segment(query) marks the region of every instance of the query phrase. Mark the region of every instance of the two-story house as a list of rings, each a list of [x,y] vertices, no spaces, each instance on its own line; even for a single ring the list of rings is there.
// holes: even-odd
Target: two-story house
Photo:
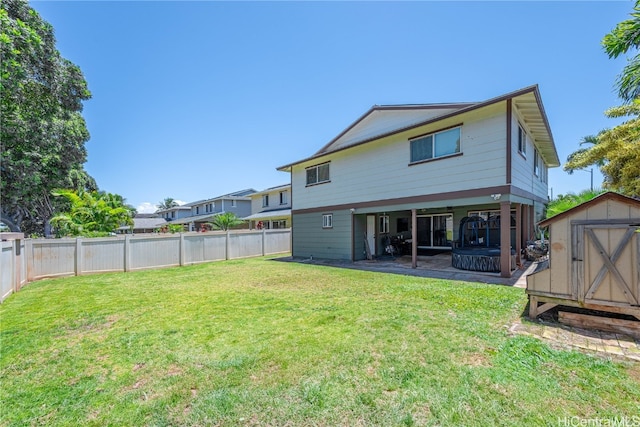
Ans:
[[[173,221],[190,216],[191,216],[191,208],[186,205],[178,205],[180,206],[175,206],[171,208],[157,211],[156,214],[163,218],[168,222]]]
[[[247,189],[207,199],[193,202],[168,210],[169,215],[175,210],[182,215],[167,219],[173,224],[183,224],[188,231],[199,231],[202,227],[211,222],[216,215],[228,212],[234,213],[238,218],[242,218],[251,214],[251,194],[255,193],[255,189]]]
[[[244,219],[248,221],[251,229],[272,229],[289,228],[291,225],[291,184],[287,184],[269,188],[251,195],[251,208],[252,214]]]
[[[548,199],[547,169],[560,165],[551,131],[537,85],[481,102],[439,104],[374,106],[312,156],[277,168],[291,174],[292,198],[292,256],[348,260],[353,261],[383,253],[386,239],[392,236],[405,239],[411,250],[413,267],[417,266],[417,254],[420,249],[451,247],[458,237],[460,220],[473,215],[509,218],[511,220],[493,222],[499,234],[500,247],[513,248],[518,255],[525,241],[534,237],[534,224],[541,219]],[[501,276],[511,276],[511,251],[500,251]]]

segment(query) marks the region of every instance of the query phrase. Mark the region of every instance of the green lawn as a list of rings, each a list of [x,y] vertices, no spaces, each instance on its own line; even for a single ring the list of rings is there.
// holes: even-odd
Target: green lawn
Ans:
[[[617,419],[640,415],[640,365],[616,362],[575,352],[558,351],[531,337],[509,336],[507,329],[526,307],[524,290],[508,287],[402,276],[256,259],[247,259],[152,271],[64,278],[34,282],[0,305],[1,354],[0,359],[0,425],[97,425],[131,426],[288,425],[350,426],[361,425],[555,425],[566,417]]]

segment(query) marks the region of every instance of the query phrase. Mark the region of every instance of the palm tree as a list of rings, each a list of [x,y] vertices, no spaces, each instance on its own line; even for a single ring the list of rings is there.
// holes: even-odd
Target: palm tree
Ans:
[[[631,14],[631,19],[621,22],[608,34],[603,38],[602,43],[605,51],[610,58],[616,58],[622,54],[626,54],[631,49],[640,50],[640,0],[636,0],[635,5]],[[626,102],[631,102],[640,96],[640,54],[636,54],[627,64],[618,78],[616,83],[619,97]]]
[[[156,205],[157,209],[158,210],[155,212],[166,210],[175,207],[180,205],[172,198],[170,197],[167,197]]]
[[[579,149],[568,156],[564,170],[571,173],[575,170],[582,169],[594,165],[600,169],[605,178],[604,187],[631,196],[640,196],[640,98],[631,103],[609,109],[605,114],[608,118],[618,118],[630,116],[630,119],[615,127],[601,131],[595,136],[585,137],[580,145],[590,144],[589,147]]]
[[[244,221],[236,216],[233,212],[227,212],[215,216],[212,221],[211,225],[214,229],[226,231],[233,227],[243,223]]]

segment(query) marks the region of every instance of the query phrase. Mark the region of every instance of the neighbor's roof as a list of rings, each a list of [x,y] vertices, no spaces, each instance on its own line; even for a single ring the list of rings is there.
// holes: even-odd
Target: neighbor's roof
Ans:
[[[256,192],[256,190],[252,188],[242,190],[235,192],[215,197],[206,199],[204,199],[193,202],[188,203],[184,205],[189,207],[194,206],[212,201],[225,199],[226,200],[230,200],[234,199],[239,200],[250,200],[249,196]]]
[[[517,110],[521,112],[523,120],[529,129],[535,141],[539,152],[548,166],[559,166],[560,163],[549,124],[546,116],[537,84],[529,87],[481,102],[467,103],[432,104],[388,105],[374,106],[362,116],[312,156],[277,168],[282,171],[289,171],[291,166],[379,139],[452,117],[510,99]]]
[[[161,226],[167,223],[164,218],[160,218],[134,217],[132,222],[134,222],[133,227],[127,226],[123,226],[117,229],[153,229]]]
[[[243,218],[245,220],[257,220],[270,219],[286,217],[291,217],[291,208],[281,209],[277,210],[265,211],[250,215],[250,216]]]
[[[291,184],[283,184],[285,185],[281,185],[268,188],[261,191],[256,192],[251,195],[252,197],[272,192],[280,190],[290,189],[291,188]]]
[[[555,222],[582,210],[586,209],[599,203],[606,200],[615,200],[624,203],[640,207],[640,200],[617,193],[613,192],[605,192],[588,201],[582,203],[568,210],[555,215],[538,223],[538,226],[545,227]]]

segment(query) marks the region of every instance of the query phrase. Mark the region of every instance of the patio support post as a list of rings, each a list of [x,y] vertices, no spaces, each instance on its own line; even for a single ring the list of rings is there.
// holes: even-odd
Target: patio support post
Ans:
[[[511,277],[510,254],[511,250],[510,215],[510,201],[505,201],[500,203],[500,255],[501,277]]]
[[[516,240],[515,244],[516,258],[516,263],[518,267],[522,266],[521,256],[522,244],[522,204],[516,204],[515,209],[516,207],[516,236],[515,234]]]
[[[412,243],[412,268],[417,268],[417,210],[412,208],[411,213],[411,221],[412,227],[411,231]]]

